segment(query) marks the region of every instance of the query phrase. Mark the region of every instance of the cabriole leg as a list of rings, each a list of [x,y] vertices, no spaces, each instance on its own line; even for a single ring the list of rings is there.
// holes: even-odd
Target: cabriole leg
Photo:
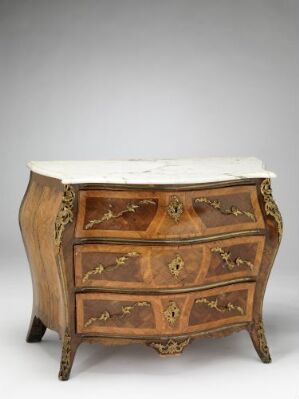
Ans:
[[[265,335],[265,333],[263,323],[261,319],[260,321],[252,323],[252,324],[249,329],[249,333],[254,346],[258,355],[263,363],[269,363],[271,362],[271,358]]]
[[[46,327],[38,317],[34,316],[31,319],[27,335],[26,340],[27,342],[31,343],[36,342],[40,342],[46,331]]]
[[[70,375],[75,355],[77,349],[80,343],[80,341],[76,339],[71,337],[68,331],[66,331],[63,341],[62,352],[59,372],[58,377],[61,380],[68,380]]]

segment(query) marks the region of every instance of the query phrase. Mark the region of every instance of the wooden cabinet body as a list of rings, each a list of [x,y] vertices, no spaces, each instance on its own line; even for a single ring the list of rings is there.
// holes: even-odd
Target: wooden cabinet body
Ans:
[[[79,344],[85,341],[109,344],[145,343],[162,355],[180,354],[193,339],[208,336],[222,336],[244,329],[248,330],[258,354],[265,363],[271,360],[265,337],[262,320],[262,305],[265,288],[282,234],[282,220],[271,193],[270,180],[261,178],[199,184],[167,185],[62,184],[60,180],[32,172],[29,185],[20,209],[20,225],[32,273],[33,287],[33,312],[27,339],[31,342],[40,341],[47,327],[57,331],[63,342],[59,379],[68,379],[76,350]]]

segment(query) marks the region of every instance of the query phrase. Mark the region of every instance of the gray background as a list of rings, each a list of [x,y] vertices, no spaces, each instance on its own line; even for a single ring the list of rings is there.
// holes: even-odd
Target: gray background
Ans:
[[[161,362],[145,348],[80,348],[74,371],[75,378],[67,384],[71,397],[81,394],[79,382],[85,380],[96,389],[100,380],[102,393],[116,394],[122,381],[122,396],[133,398],[136,392],[130,389],[133,383],[141,386],[145,396],[164,392],[176,397],[187,396],[182,381],[187,384],[190,395],[195,389],[197,396],[211,385],[217,390],[218,381],[222,395],[232,397],[231,372],[238,393],[246,383],[248,374],[254,382],[246,390],[249,396],[258,390],[281,398],[281,389],[289,390],[286,398],[296,398],[296,374],[299,362],[298,349],[298,186],[299,152],[298,93],[299,43],[298,2],[294,0],[202,0],[116,1],[0,0],[0,150],[1,184],[0,213],[1,277],[5,290],[1,289],[2,341],[2,354],[8,358],[1,361],[3,386],[14,397],[20,388],[29,393],[31,387],[28,381],[36,378],[35,392],[46,380],[49,385],[48,393],[61,392],[61,385],[56,384],[59,350],[56,334],[47,333],[44,345],[25,345],[23,341],[30,314],[31,300],[31,282],[17,223],[18,208],[27,184],[29,174],[24,165],[30,160],[126,158],[133,157],[255,156],[264,160],[268,168],[279,175],[273,183],[274,194],[284,218],[284,238],[271,276],[265,301],[265,320],[275,363],[265,368],[258,363],[247,336],[241,334],[218,341],[198,341],[181,359]],[[13,375],[21,379],[22,383],[15,385],[10,381]]]

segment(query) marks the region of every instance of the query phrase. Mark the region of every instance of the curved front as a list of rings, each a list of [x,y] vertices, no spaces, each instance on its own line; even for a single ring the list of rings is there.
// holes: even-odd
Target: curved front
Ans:
[[[147,295],[132,295],[101,293],[81,293],[76,295],[77,321],[77,333],[86,335],[129,336],[135,337],[160,336],[178,336],[238,323],[250,322],[252,318],[252,306],[255,287],[254,283],[228,285],[224,287],[194,292],[186,294],[163,295],[159,296]]]
[[[258,202],[255,184],[231,187],[184,191],[138,190],[117,191],[103,190],[79,190],[79,210],[75,233],[77,238],[117,238],[151,240],[179,239],[190,238],[251,230],[264,229],[264,223],[262,213]]]

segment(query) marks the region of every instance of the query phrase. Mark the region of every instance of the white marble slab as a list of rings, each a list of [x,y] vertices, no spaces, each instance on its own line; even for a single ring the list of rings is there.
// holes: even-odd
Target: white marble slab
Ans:
[[[247,158],[202,158],[180,159],[162,159],[158,160],[146,159],[87,161],[48,161],[40,162],[32,161],[27,164],[30,170],[39,174],[59,179],[65,184],[96,183],[127,184],[184,184],[203,183],[251,178],[271,178],[276,177],[274,173],[266,170],[261,160],[253,157]]]

